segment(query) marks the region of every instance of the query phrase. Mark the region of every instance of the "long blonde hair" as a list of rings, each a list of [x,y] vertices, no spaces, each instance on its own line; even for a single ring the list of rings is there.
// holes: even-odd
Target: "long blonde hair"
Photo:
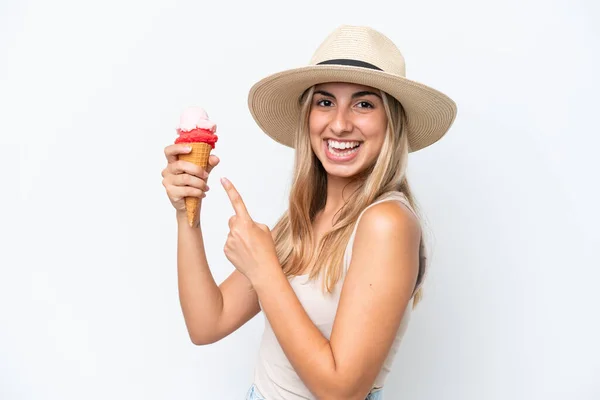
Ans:
[[[289,207],[273,228],[273,232],[277,255],[286,276],[296,276],[307,267],[311,267],[309,278],[314,279],[323,273],[323,290],[330,292],[342,276],[344,252],[356,222],[361,212],[381,195],[391,191],[399,191],[404,193],[415,212],[417,208],[405,175],[408,155],[408,144],[404,110],[398,101],[382,91],[381,93],[388,122],[384,141],[379,155],[374,163],[358,176],[354,177],[351,183],[359,181],[358,189],[351,193],[340,210],[331,230],[326,232],[315,250],[312,224],[316,215],[325,205],[327,193],[327,174],[311,148],[308,121],[314,91],[314,87],[310,87],[301,98],[301,113],[295,139],[295,160],[293,181],[289,198]],[[417,304],[423,294],[420,287],[426,268],[425,248],[422,234],[421,238],[419,270],[417,281],[419,288],[414,294],[413,307]]]

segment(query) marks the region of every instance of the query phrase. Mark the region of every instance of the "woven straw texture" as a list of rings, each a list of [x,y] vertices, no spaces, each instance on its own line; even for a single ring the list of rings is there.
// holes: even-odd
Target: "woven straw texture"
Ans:
[[[190,162],[203,168],[207,167],[210,154],[212,148],[209,144],[203,143],[185,143],[192,148],[191,152],[187,154],[180,154],[178,159]],[[199,204],[199,199],[196,197],[186,197],[185,200],[186,212],[188,220],[189,226],[192,227],[198,218]]]
[[[248,104],[251,114],[261,129],[274,140],[286,146],[293,147],[295,133],[298,125],[301,108],[299,99],[305,90],[314,85],[329,82],[346,82],[369,86],[380,89],[397,99],[402,104],[407,116],[409,151],[414,152],[435,143],[447,132],[456,117],[457,109],[456,104],[446,95],[430,87],[405,78],[405,61],[401,53],[391,40],[382,34],[370,28],[344,25],[333,32],[319,47],[313,56],[308,66],[280,72],[269,76],[256,83],[250,90]],[[373,65],[383,70],[344,65],[316,65],[322,61],[348,59],[362,61]]]

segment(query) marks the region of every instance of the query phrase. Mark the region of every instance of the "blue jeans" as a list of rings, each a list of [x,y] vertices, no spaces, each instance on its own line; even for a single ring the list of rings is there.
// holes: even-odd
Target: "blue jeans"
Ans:
[[[246,396],[246,400],[266,400],[258,391],[255,385],[252,385],[248,392]],[[365,400],[383,400],[383,389],[377,389],[368,394],[368,395]]]

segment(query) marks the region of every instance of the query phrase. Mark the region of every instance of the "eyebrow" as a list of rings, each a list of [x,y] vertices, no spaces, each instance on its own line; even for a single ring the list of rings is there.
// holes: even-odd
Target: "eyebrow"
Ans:
[[[359,91],[361,92],[357,92],[352,95],[352,99],[353,99],[366,96],[373,95],[381,99],[381,97],[378,93],[370,91]],[[335,99],[335,96],[332,94],[323,90],[317,90],[313,93],[316,94],[320,94]]]

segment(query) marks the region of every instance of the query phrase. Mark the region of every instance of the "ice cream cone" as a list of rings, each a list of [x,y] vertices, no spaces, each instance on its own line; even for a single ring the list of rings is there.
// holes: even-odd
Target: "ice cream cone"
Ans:
[[[188,153],[179,155],[179,159],[192,163],[206,169],[212,147],[209,143],[196,142],[191,143],[185,143],[193,149]],[[192,227],[198,216],[199,207],[199,199],[196,197],[186,197],[185,202],[186,210],[189,226]]]

